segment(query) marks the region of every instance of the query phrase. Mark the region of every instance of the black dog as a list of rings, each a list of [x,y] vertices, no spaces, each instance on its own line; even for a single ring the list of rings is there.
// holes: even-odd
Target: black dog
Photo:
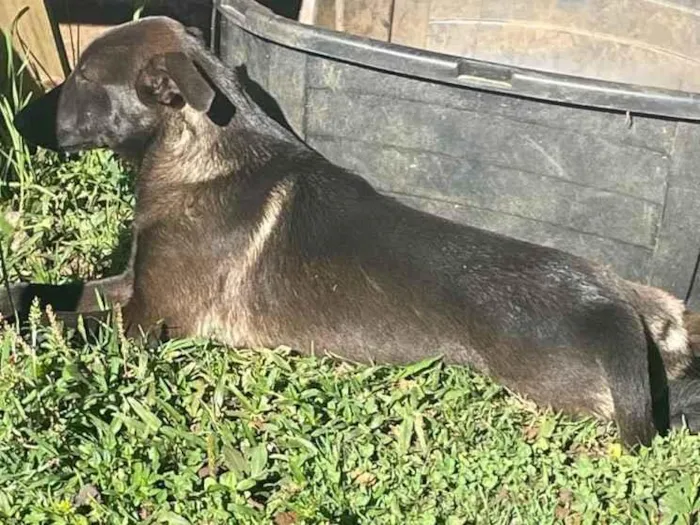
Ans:
[[[259,347],[287,344],[299,350],[326,349],[352,360],[405,363],[441,353],[447,362],[471,365],[545,406],[615,418],[626,445],[649,444],[654,435],[685,418],[694,429],[700,425],[700,382],[679,379],[691,361],[681,302],[662,291],[622,280],[605,269],[568,254],[453,223],[410,208],[377,193],[365,180],[324,159],[261,111],[246,94],[241,81],[181,25],[167,18],[148,18],[113,29],[90,45],[65,84],[27,108],[17,119],[18,129],[31,141],[47,147],[73,151],[107,146],[138,165],[134,258],[125,276],[87,285],[87,293],[75,295],[73,305],[82,310],[94,308],[90,294],[102,287],[109,298],[125,302],[123,315],[133,329],[160,326],[169,336],[206,335],[233,346]],[[17,290],[19,296],[41,292],[36,290]]]

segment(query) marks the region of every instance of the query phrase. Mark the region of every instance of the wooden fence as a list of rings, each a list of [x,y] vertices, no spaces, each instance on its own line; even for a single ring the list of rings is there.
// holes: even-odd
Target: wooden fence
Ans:
[[[14,49],[20,56],[28,60],[30,68],[38,82],[45,86],[62,81],[69,66],[56,43],[56,36],[58,29],[52,22],[47,12],[43,0],[1,0],[0,5],[0,30],[5,35],[11,35]]]
[[[144,6],[143,15],[166,15],[201,29],[208,39],[213,0],[0,0],[0,33],[12,34],[14,49],[22,57],[27,59],[34,77],[46,88],[63,80],[87,45],[108,28],[131,19],[136,8]],[[293,0],[263,0],[263,4],[272,1],[286,3]],[[0,68],[0,87],[5,68]]]

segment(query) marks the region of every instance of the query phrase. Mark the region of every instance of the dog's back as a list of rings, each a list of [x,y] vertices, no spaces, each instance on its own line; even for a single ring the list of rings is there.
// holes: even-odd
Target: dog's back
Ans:
[[[272,346],[283,343],[303,351],[330,351],[349,360],[406,363],[441,353],[450,363],[472,365],[540,403],[571,411],[591,412],[621,420],[626,441],[648,441],[653,432],[644,331],[637,311],[626,301],[622,287],[590,263],[564,253],[463,226],[415,210],[376,192],[367,182],[301,146],[284,146],[251,174],[243,170],[230,174],[230,180],[196,184],[201,210],[190,209],[191,216],[206,215],[206,228],[183,236],[182,216],[160,219],[158,239],[170,239],[169,228],[179,232],[178,252],[196,254],[200,265],[178,264],[179,283],[193,283],[192,290],[179,285],[178,296],[193,298],[190,312],[180,311],[170,317],[193,320],[191,324],[179,327],[186,333],[214,336],[234,346]],[[174,255],[166,263],[172,269]]]

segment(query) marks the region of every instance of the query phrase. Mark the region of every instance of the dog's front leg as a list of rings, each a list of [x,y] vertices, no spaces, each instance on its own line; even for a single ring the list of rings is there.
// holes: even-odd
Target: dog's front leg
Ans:
[[[129,259],[126,270],[118,275],[87,282],[76,282],[58,285],[31,283],[20,283],[11,285],[9,290],[3,287],[0,292],[0,313],[4,319],[13,321],[17,315],[21,321],[26,319],[33,301],[37,299],[42,310],[50,305],[55,312],[60,312],[59,316],[71,324],[70,319],[77,319],[77,315],[70,314],[91,313],[93,314],[104,310],[114,303],[127,304],[130,300],[133,293],[133,284],[134,278],[133,265],[135,260],[137,235],[134,230]],[[100,297],[104,298],[104,308],[100,303]]]
[[[102,296],[107,304],[116,303],[126,304],[132,296],[133,276],[132,271],[128,270],[122,274],[94,281],[69,283],[60,285],[29,283],[19,283],[11,286],[9,291],[4,289],[0,294],[0,313],[5,319],[13,320],[17,314],[21,320],[26,318],[33,301],[37,299],[41,308],[51,306],[55,312],[78,313],[103,310],[99,302],[98,293]]]

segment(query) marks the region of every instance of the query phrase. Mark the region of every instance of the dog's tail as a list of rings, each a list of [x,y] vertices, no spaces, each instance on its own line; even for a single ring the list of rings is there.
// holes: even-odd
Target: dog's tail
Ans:
[[[694,343],[700,328],[700,315],[686,311],[684,303],[670,294],[657,288],[626,282],[627,296],[628,300],[638,312],[646,329],[649,351],[649,374],[651,383],[654,413],[657,429],[662,432],[685,425],[694,433],[700,432],[700,381],[698,377],[697,359],[694,355]]]
[[[692,359],[692,352],[689,344],[688,333],[684,317],[685,305],[681,300],[658,288],[625,281],[624,288],[626,298],[641,317],[648,335],[660,354],[667,375],[672,378],[678,377],[684,374]]]

